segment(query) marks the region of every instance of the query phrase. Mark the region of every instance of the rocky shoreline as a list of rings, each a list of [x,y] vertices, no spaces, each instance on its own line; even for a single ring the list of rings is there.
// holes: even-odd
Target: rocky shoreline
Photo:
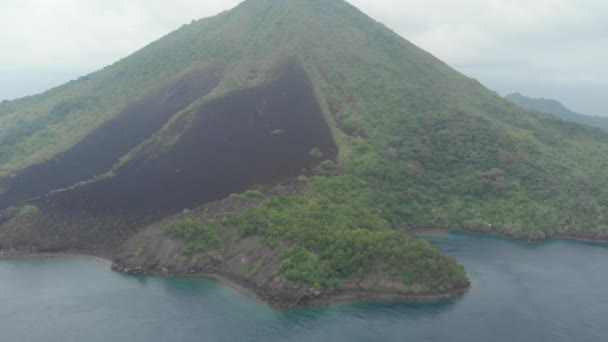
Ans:
[[[370,301],[426,301],[447,300],[461,295],[467,292],[470,287],[455,289],[439,289],[433,292],[419,287],[396,289],[382,288],[382,286],[375,287],[365,284],[347,283],[343,288],[330,290],[292,286],[286,282],[276,277],[261,279],[224,270],[219,265],[199,267],[182,267],[178,269],[171,269],[158,263],[154,264],[126,264],[122,262],[119,256],[101,252],[74,250],[57,251],[49,252],[32,249],[1,249],[0,254],[0,259],[55,258],[82,258],[101,262],[112,271],[128,275],[133,275],[198,278],[208,280],[216,281],[225,286],[229,287],[246,296],[257,299],[273,307],[281,309],[287,309],[299,306],[320,306],[343,302]]]
[[[416,301],[439,300],[457,296],[467,291],[471,285],[463,282],[446,284],[440,283],[426,286],[416,285],[405,285],[399,274],[386,274],[379,265],[371,268],[369,273],[362,278],[343,280],[339,289],[323,289],[294,285],[276,273],[288,244],[281,243],[271,247],[256,236],[240,237],[236,227],[227,226],[222,229],[221,238],[224,242],[221,249],[185,255],[186,242],[181,239],[175,239],[167,234],[166,227],[179,220],[189,218],[201,221],[221,219],[224,212],[239,213],[256,204],[255,200],[238,197],[225,199],[160,220],[133,226],[119,219],[107,219],[99,221],[88,217],[73,217],[55,211],[42,209],[35,215],[19,215],[0,225],[0,258],[57,257],[88,257],[101,258],[113,271],[127,274],[176,277],[191,277],[213,279],[246,294],[253,296],[275,307],[288,308],[300,305],[323,305],[344,301],[392,301],[397,300]],[[303,191],[295,183],[291,192]]]
[[[242,241],[237,244],[228,246],[229,252],[219,257],[209,257],[187,264],[182,261],[180,251],[183,245],[164,236],[158,225],[152,225],[125,244],[121,252],[114,253],[81,249],[64,249],[44,251],[33,248],[8,248],[0,249],[0,259],[41,258],[53,257],[86,258],[104,262],[112,271],[132,275],[199,278],[217,281],[248,296],[257,298],[271,306],[284,309],[302,305],[327,305],[332,303],[350,301],[430,301],[450,299],[466,293],[471,287],[430,289],[419,287],[405,287],[394,282],[388,282],[379,276],[370,278],[362,282],[345,282],[342,288],[327,290],[294,286],[275,276],[272,269],[280,250],[272,252],[260,247],[255,241]],[[479,234],[488,234],[465,229],[425,228],[409,232],[413,235],[419,233],[436,231],[440,232],[457,231]],[[600,243],[608,242],[604,240],[565,236],[553,236],[541,241],[526,241],[532,243],[539,243],[553,239],[566,239]],[[141,255],[135,250],[143,244],[155,246],[152,250]],[[255,275],[250,272],[252,265],[262,265],[266,267]],[[506,238],[513,238],[505,235],[491,234]]]
[[[0,250],[0,260],[29,259],[54,258],[70,258],[92,260],[102,263],[110,268],[113,263],[109,257],[105,254],[93,253],[90,254],[82,251],[74,252],[39,252],[13,249],[11,250]]]
[[[286,286],[280,282],[265,284],[261,286],[250,279],[216,270],[203,270],[187,269],[177,272],[170,271],[165,268],[158,271],[152,271],[142,266],[126,266],[118,260],[111,261],[106,254],[94,253],[89,254],[82,251],[74,252],[70,251],[60,252],[36,252],[31,250],[3,249],[0,253],[0,259],[55,258],[82,258],[102,262],[114,272],[130,275],[135,275],[197,278],[216,281],[225,286],[229,287],[246,296],[258,299],[276,308],[285,309],[301,306],[327,305],[340,302],[363,301],[426,301],[445,300],[464,294],[470,288],[447,290],[435,293],[416,289],[405,291],[367,290],[363,288],[352,287],[341,289],[326,291],[313,288],[299,288]]]
[[[322,290],[314,288],[303,288],[288,286],[280,282],[274,282],[274,284],[257,284],[251,279],[233,274],[229,274],[218,270],[209,270],[205,271],[189,269],[178,272],[171,272],[165,268],[159,272],[147,270],[140,266],[128,267],[118,261],[114,261],[111,266],[112,271],[132,275],[162,276],[169,277],[186,277],[206,279],[216,281],[237,291],[248,296],[257,298],[274,307],[285,309],[301,306],[320,306],[343,302],[372,301],[427,301],[448,300],[464,294],[469,290],[470,286],[458,289],[442,289],[433,292],[419,288],[412,288],[408,290],[397,290],[367,289],[363,287],[348,285],[343,288],[331,290]]]

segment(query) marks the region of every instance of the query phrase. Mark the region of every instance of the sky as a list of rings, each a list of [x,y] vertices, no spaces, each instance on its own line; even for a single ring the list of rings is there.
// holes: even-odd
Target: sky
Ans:
[[[502,95],[517,91],[529,96],[557,99],[575,111],[591,115],[608,116],[608,0],[350,0],[351,3],[413,43],[430,52],[464,74],[473,77]],[[240,0],[0,0],[0,100],[34,94],[104,67],[130,54],[191,20],[209,16],[234,7]]]

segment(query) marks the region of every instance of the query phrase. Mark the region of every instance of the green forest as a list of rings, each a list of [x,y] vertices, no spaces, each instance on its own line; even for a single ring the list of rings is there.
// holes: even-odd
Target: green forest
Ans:
[[[282,260],[277,271],[287,279],[297,285],[329,289],[338,288],[343,280],[362,279],[373,269],[377,268],[408,285],[423,285],[432,288],[443,286],[454,288],[465,286],[468,282],[464,269],[451,258],[442,255],[426,241],[412,238],[400,231],[390,228],[390,224],[373,211],[373,198],[360,190],[361,183],[357,178],[345,176],[330,178],[316,176],[312,178],[300,177],[298,181],[311,187],[305,196],[268,196],[258,205],[245,211],[240,215],[227,212],[220,221],[214,219],[203,222],[190,219],[181,219],[169,225],[166,230],[169,235],[186,240],[186,257],[198,252],[212,252],[221,249],[220,230],[232,226],[238,227],[238,239],[253,235],[261,237],[264,244],[271,248],[278,248],[281,243],[287,242],[289,246],[282,253]],[[241,196],[253,199],[250,191]]]

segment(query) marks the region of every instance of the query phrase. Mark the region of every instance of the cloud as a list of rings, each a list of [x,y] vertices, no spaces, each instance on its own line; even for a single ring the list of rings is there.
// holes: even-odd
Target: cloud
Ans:
[[[605,19],[608,14],[608,1],[602,0],[425,0],[407,0],[397,3],[387,0],[352,0],[350,1],[406,38],[468,75],[478,79],[488,86],[502,93],[520,91],[536,96],[555,97],[581,112],[600,115],[608,115],[605,96],[599,94],[608,93],[608,23]]]
[[[75,0],[9,0],[0,3],[0,21],[4,27],[11,28],[0,32],[0,50],[4,52],[0,57],[0,72],[21,68],[48,69],[90,67],[94,64],[104,63],[100,67],[126,55],[140,48],[190,20],[211,15],[240,1],[208,1],[184,0],[163,1],[137,0],[124,1],[110,0],[91,0],[87,1]]]
[[[567,96],[561,99],[598,115],[605,105],[597,98],[586,98],[581,94],[568,98],[568,92],[548,93],[557,86],[588,88],[591,95],[601,89],[608,91],[608,21],[604,20],[608,13],[608,0],[402,0],[350,0],[351,3],[403,36],[459,70],[502,92],[547,89],[546,97]],[[129,54],[193,19],[209,16],[235,6],[242,0],[86,0],[3,0],[0,4],[0,21],[5,29],[0,32],[0,98],[25,95],[16,90],[11,92],[7,84],[22,75],[24,80],[31,79],[34,72],[44,76],[40,79],[51,79],[50,75],[79,75],[102,67]],[[57,85],[68,79],[57,79]],[[43,90],[32,85],[33,91]],[[593,102],[592,106],[580,105]]]

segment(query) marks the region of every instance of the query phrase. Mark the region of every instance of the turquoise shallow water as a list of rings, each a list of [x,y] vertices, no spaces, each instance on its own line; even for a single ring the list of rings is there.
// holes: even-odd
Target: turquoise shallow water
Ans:
[[[0,341],[62,342],[75,341],[395,341],[608,341],[608,245],[561,240],[540,244],[522,244],[500,238],[462,233],[438,233],[424,235],[445,252],[455,256],[466,267],[474,288],[467,294],[451,301],[432,303],[344,303],[326,307],[302,308],[286,311],[275,310],[253,299],[210,281],[123,276],[111,272],[105,264],[90,260],[57,258],[57,259],[0,260]]]

